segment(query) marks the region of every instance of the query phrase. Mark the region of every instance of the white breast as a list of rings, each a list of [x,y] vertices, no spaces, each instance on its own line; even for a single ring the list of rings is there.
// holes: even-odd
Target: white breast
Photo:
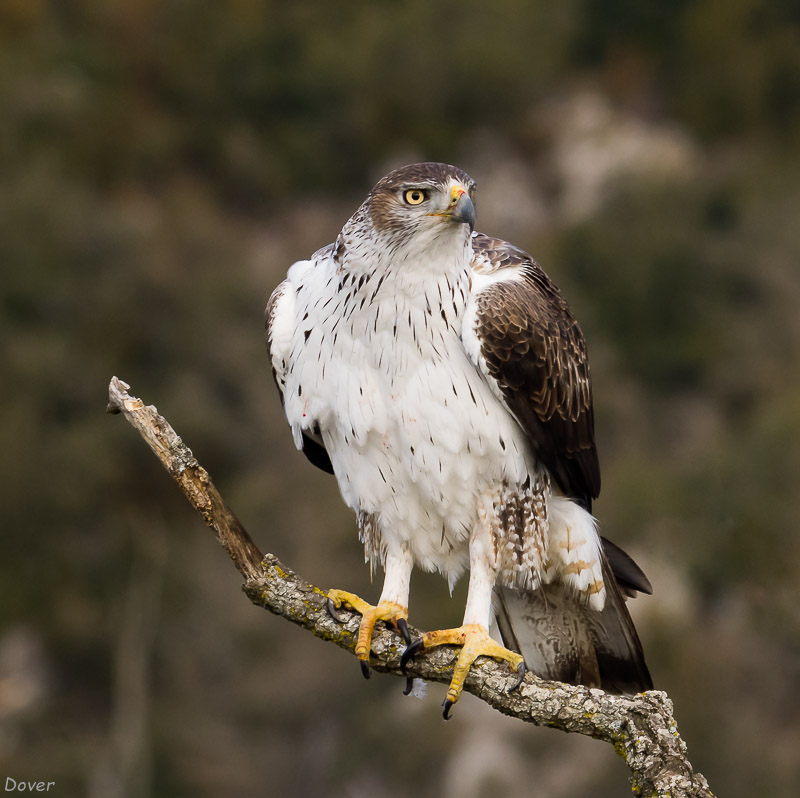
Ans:
[[[503,482],[521,483],[533,467],[523,434],[467,356],[461,341],[461,327],[469,296],[469,274],[463,269],[446,273],[420,264],[410,273],[349,277],[338,274],[331,256],[294,266],[288,277],[294,293],[294,328],[288,353],[284,402],[287,416],[299,445],[304,432],[319,433],[330,456],[344,500],[353,510],[376,515],[384,547],[408,548],[421,568],[443,571],[453,582],[468,563],[468,535],[476,521],[478,498],[482,491]]]

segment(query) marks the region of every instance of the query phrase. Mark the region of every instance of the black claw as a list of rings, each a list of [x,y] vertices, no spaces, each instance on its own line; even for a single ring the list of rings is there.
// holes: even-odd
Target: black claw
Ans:
[[[368,662],[363,660],[359,660],[361,668],[362,673],[365,679],[370,679],[371,673]]]
[[[338,614],[337,608],[334,602],[331,598],[328,598],[326,604],[327,611],[330,616],[336,621],[343,624],[347,620]]]
[[[412,641],[408,628],[407,622],[405,618],[399,618],[396,623],[398,631],[399,631],[407,645],[410,645]]]
[[[518,677],[512,685],[506,689],[505,693],[510,693],[518,689],[522,685],[526,672],[526,666],[524,661],[520,663],[517,669],[517,673]]]
[[[446,722],[451,719],[450,713],[450,709],[451,709],[454,703],[448,699],[445,699],[442,705],[443,707],[443,718]]]
[[[415,654],[424,647],[423,640],[424,639],[420,638],[407,646],[402,655],[400,664],[401,670],[405,675],[407,663],[415,656]]]
[[[414,681],[413,677],[406,677],[406,686],[404,690],[403,689],[403,694],[406,696],[410,695],[413,689]]]

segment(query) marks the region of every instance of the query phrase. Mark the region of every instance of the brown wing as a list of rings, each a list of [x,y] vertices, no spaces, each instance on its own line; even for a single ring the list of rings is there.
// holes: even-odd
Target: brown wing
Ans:
[[[490,274],[494,280],[476,292],[476,332],[487,371],[496,382],[507,406],[527,433],[536,456],[565,494],[589,510],[600,489],[600,473],[595,441],[589,365],[583,333],[559,290],[531,256],[506,242],[479,234],[473,236],[473,269],[479,274]]]

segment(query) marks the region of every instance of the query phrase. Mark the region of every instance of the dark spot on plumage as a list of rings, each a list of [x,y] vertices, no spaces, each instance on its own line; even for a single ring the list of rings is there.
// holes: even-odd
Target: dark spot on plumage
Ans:
[[[340,262],[343,255],[345,251],[345,242],[344,237],[340,234],[336,240],[334,254],[334,259],[336,263]]]
[[[311,333],[311,330],[305,330],[304,333],[304,338],[307,343],[309,337]]]
[[[302,385],[298,385],[298,393],[297,391],[298,397],[300,397],[302,396]]]
[[[442,307],[440,312],[441,316],[445,323],[448,323],[447,315],[445,311],[444,307]]]
[[[383,283],[386,278],[386,274],[380,275],[380,277],[371,298],[371,301],[374,301],[383,284]]]
[[[412,455],[415,455],[415,448],[412,446],[410,446],[410,450]]]

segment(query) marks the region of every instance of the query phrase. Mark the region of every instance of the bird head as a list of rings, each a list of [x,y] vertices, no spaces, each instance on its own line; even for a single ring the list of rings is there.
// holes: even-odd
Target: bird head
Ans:
[[[388,174],[376,184],[361,207],[346,226],[343,234],[364,232],[365,226],[371,229],[370,236],[377,250],[407,261],[442,251],[450,251],[457,255],[465,251],[475,224],[475,208],[473,200],[476,183],[468,174],[454,166],[437,163],[421,163],[403,167]]]

